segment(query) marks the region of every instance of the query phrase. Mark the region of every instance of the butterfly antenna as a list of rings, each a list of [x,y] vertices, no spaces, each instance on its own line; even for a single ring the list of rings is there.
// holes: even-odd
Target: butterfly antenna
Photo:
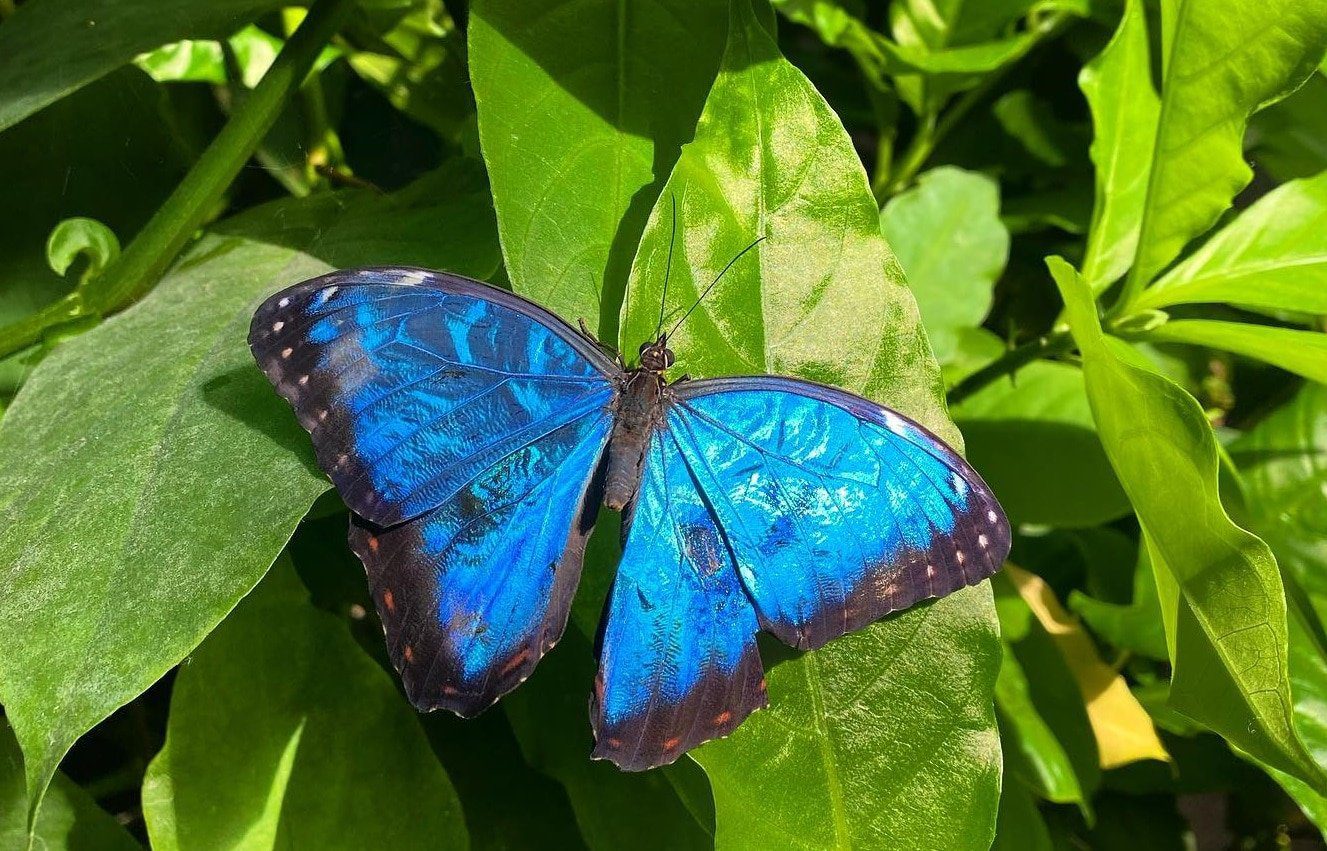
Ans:
[[[659,313],[659,317],[654,335],[655,340],[659,339],[665,318],[668,290],[676,232],[676,203],[675,196],[670,194],[671,204],[671,222],[670,239],[666,264],[665,278]]]
[[[767,235],[762,235],[751,242],[730,260],[720,272],[701,293],[694,303],[670,329],[666,336],[671,337],[675,331],[679,328],[710,292],[719,282],[730,268],[743,256],[767,238]]]

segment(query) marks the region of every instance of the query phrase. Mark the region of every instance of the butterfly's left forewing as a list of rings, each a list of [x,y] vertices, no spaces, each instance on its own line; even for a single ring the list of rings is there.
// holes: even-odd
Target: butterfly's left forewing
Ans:
[[[655,432],[641,493],[611,601],[601,649],[601,694],[596,703],[597,753],[631,769],[675,760],[679,750],[727,733],[764,700],[763,690],[753,698],[744,687],[759,661],[745,662],[756,629],[765,628],[796,648],[814,648],[893,612],[981,581],[1000,567],[1009,550],[1010,534],[1004,514],[980,477],[942,441],[901,415],[844,391],[786,378],[756,377],[688,382],[667,389],[663,426]]]
[[[480,711],[522,681],[562,633],[581,568],[583,549],[598,501],[590,486],[609,433],[618,369],[595,346],[542,308],[478,282],[423,270],[382,268],[333,273],[278,293],[257,310],[249,338],[257,361],[309,430],[320,462],[355,515],[350,543],[364,562],[392,657],[412,702],[422,709],[445,707],[466,715]]]

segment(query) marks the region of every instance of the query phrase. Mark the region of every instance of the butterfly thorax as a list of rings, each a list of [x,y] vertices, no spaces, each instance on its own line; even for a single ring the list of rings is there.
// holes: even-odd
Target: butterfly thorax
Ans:
[[[627,371],[625,384],[616,401],[615,422],[608,449],[604,502],[609,508],[620,511],[634,499],[640,483],[648,443],[653,429],[662,422],[663,412],[662,400],[665,383],[663,372],[674,363],[673,353],[667,347],[663,338],[641,346],[639,367]]]

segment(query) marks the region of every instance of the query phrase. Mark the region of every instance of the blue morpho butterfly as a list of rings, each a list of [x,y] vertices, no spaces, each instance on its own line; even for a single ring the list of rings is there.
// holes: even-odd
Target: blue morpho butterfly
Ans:
[[[839,389],[785,377],[761,376],[664,381],[673,359],[665,334],[639,348],[639,366],[628,370],[588,335],[520,296],[466,278],[413,268],[366,268],[327,274],[273,295],[256,312],[249,339],[257,362],[311,434],[319,462],[353,512],[349,544],[364,563],[394,665],[414,706],[473,716],[524,681],[563,633],[598,505],[626,511],[624,550],[600,636],[600,666],[590,702],[596,756],[633,771],[665,764],[704,741],[726,735],[768,700],[755,634],[763,628],[796,648],[813,649],[886,615],[982,580],[998,569],[1009,551],[1010,533],[1003,511],[975,471],[933,434],[898,413]]]

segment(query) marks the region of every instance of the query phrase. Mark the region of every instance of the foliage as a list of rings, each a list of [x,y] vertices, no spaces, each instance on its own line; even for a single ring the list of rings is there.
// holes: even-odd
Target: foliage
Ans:
[[[1297,0],[698,0],[474,0],[316,0],[306,12],[263,0],[0,0],[0,494],[0,845],[7,847],[820,847],[1174,847],[1221,830],[1245,847],[1269,847],[1327,830],[1327,294],[1327,9]],[[631,356],[665,316],[680,316],[731,259],[762,236],[673,337],[681,375],[780,372],[844,386],[904,411],[967,452],[1016,523],[1013,562],[993,582],[882,621],[811,654],[763,644],[771,708],[673,766],[636,776],[588,760],[592,643],[617,554],[617,518],[600,518],[567,638],[524,687],[477,721],[414,714],[398,691],[357,565],[342,541],[347,512],[315,467],[306,436],[251,362],[244,339],[252,309],[274,290],[334,267],[401,262],[451,270],[530,295]],[[1219,799],[1225,820],[1177,805],[1192,792]]]

